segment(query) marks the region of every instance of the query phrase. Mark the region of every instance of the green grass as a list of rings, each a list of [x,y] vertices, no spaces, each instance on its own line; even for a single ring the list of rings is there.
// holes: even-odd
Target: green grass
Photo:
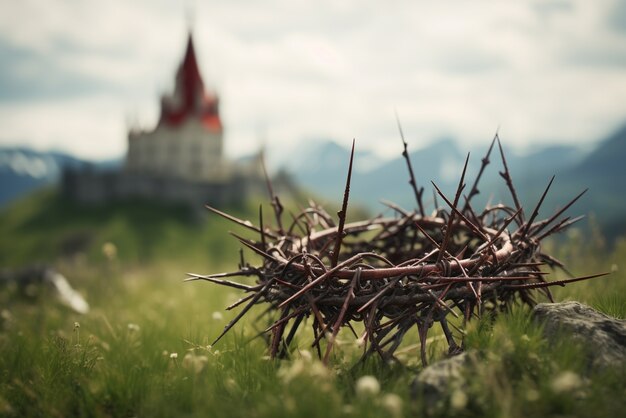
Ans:
[[[45,192],[16,204],[0,214],[0,259],[3,266],[16,266],[35,259],[54,263],[86,297],[92,308],[88,315],[77,315],[42,295],[35,301],[21,297],[14,288],[0,288],[0,417],[46,416],[57,417],[197,417],[335,417],[422,416],[427,412],[435,416],[515,417],[538,416],[616,416],[625,405],[624,367],[586,373],[583,349],[564,337],[550,345],[542,336],[540,327],[529,319],[527,310],[519,309],[490,321],[474,321],[467,333],[466,344],[478,354],[466,377],[470,383],[428,412],[421,399],[411,400],[409,385],[419,367],[415,335],[407,338],[404,359],[408,367],[371,361],[360,367],[352,367],[359,350],[349,334],[339,334],[342,342],[327,370],[303,352],[293,351],[291,360],[268,361],[263,340],[253,338],[262,325],[246,319],[214,347],[208,346],[235,314],[222,309],[240,296],[237,292],[198,282],[182,283],[186,271],[208,273],[233,268],[238,261],[238,244],[226,232],[233,227],[212,216],[200,225],[189,222],[182,208],[157,206],[144,202],[129,202],[96,208],[65,203],[53,192]],[[626,241],[620,241],[611,252],[572,236],[569,244],[553,249],[579,275],[618,268],[609,278],[556,289],[555,298],[579,300],[617,317],[626,318],[626,282],[625,277]],[[382,385],[379,395],[356,394],[356,381],[363,375],[375,375]],[[431,361],[443,357],[444,345],[435,339],[428,350]],[[301,351],[307,349],[312,337],[303,332],[297,336]],[[105,243],[113,243],[118,251],[114,258],[102,253]],[[255,219],[255,210],[240,209],[239,216]],[[62,246],[67,240],[76,244],[71,251]]]

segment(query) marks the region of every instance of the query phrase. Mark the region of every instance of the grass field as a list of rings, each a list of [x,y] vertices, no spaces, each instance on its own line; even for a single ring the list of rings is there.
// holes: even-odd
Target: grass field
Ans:
[[[0,289],[0,417],[48,416],[53,417],[332,417],[425,416],[523,417],[528,416],[617,416],[626,405],[626,370],[622,364],[610,370],[585,371],[584,350],[566,338],[551,346],[542,338],[540,327],[529,319],[528,310],[520,309],[491,321],[475,321],[467,331],[467,346],[478,350],[480,359],[468,372],[469,385],[456,389],[440,408],[427,410],[421,399],[411,399],[409,385],[420,367],[416,336],[407,337],[402,355],[403,365],[373,361],[354,367],[360,349],[351,335],[341,334],[329,368],[324,367],[310,355],[311,336],[301,331],[289,360],[268,360],[264,340],[254,337],[263,325],[246,319],[214,347],[209,345],[236,313],[222,310],[241,296],[233,291],[198,282],[182,283],[186,272],[212,273],[234,268],[239,258],[239,245],[226,232],[233,227],[212,216],[200,226],[186,221],[182,209],[136,202],[91,208],[65,204],[54,192],[46,192],[22,201],[0,213],[0,266],[9,267],[35,261],[53,263],[90,302],[91,312],[80,316],[60,305],[44,291],[33,301],[11,287]],[[587,240],[573,231],[565,244],[551,249],[578,275],[614,270],[610,277],[555,290],[557,300],[577,299],[616,317],[626,318],[626,241],[620,240],[611,251],[603,249],[600,240]],[[435,335],[428,351],[431,361],[443,357],[444,344]],[[362,376],[375,376],[381,389],[363,384]],[[255,210],[243,209],[237,214],[253,218]]]

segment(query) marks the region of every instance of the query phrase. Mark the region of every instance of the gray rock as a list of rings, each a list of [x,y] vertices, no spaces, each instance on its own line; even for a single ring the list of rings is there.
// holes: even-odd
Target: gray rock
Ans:
[[[34,265],[15,270],[0,270],[0,286],[16,285],[24,296],[34,297],[39,294],[39,288],[48,287],[52,290],[62,304],[81,314],[87,314],[89,311],[89,305],[80,293],[73,289],[66,278],[52,267],[37,265]]]
[[[431,410],[441,405],[455,389],[461,389],[466,386],[465,369],[476,359],[476,352],[470,351],[434,363],[422,370],[412,383],[411,390],[413,397],[422,397],[426,407]]]
[[[538,304],[533,310],[533,317],[544,324],[544,333],[547,338],[551,339],[563,332],[570,334],[575,340],[580,342],[586,350],[589,356],[588,367],[602,368],[613,367],[624,365],[626,360],[626,321],[612,318],[578,302],[565,302],[563,303],[546,303]]]

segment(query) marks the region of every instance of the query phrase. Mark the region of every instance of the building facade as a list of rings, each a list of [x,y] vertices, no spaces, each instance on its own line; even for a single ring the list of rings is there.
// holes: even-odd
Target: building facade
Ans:
[[[185,55],[177,71],[174,91],[169,95],[162,96],[160,117],[157,125],[153,130],[145,131],[138,129],[130,129],[128,136],[128,149],[125,168],[129,173],[137,173],[163,177],[183,179],[191,181],[226,181],[231,171],[225,161],[223,153],[223,128],[219,113],[219,100],[216,93],[207,91],[199,69],[192,37],[189,33]]]
[[[223,150],[223,127],[219,112],[219,99],[216,93],[206,89],[198,64],[193,39],[190,32],[183,60],[177,70],[173,93],[161,96],[159,121],[153,129],[147,130],[134,127],[129,130],[127,154],[121,170],[99,172],[87,168],[80,170],[67,170],[63,176],[63,189],[66,195],[79,201],[95,203],[121,198],[138,197],[185,203],[201,210],[206,203],[213,205],[224,205],[242,202],[246,196],[262,190],[263,184],[259,159],[253,159],[246,164],[236,164],[226,159]]]

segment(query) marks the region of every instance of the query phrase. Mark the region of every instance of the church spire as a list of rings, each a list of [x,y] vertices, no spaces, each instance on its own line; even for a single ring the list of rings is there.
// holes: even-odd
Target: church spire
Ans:
[[[194,46],[193,37],[190,30],[188,37],[185,54],[176,74],[176,83],[173,95],[168,97],[163,97],[160,122],[172,126],[178,126],[188,118],[194,117],[199,118],[206,128],[213,131],[221,131],[222,127],[218,111],[218,97],[213,93],[206,93],[204,84],[199,67]]]

